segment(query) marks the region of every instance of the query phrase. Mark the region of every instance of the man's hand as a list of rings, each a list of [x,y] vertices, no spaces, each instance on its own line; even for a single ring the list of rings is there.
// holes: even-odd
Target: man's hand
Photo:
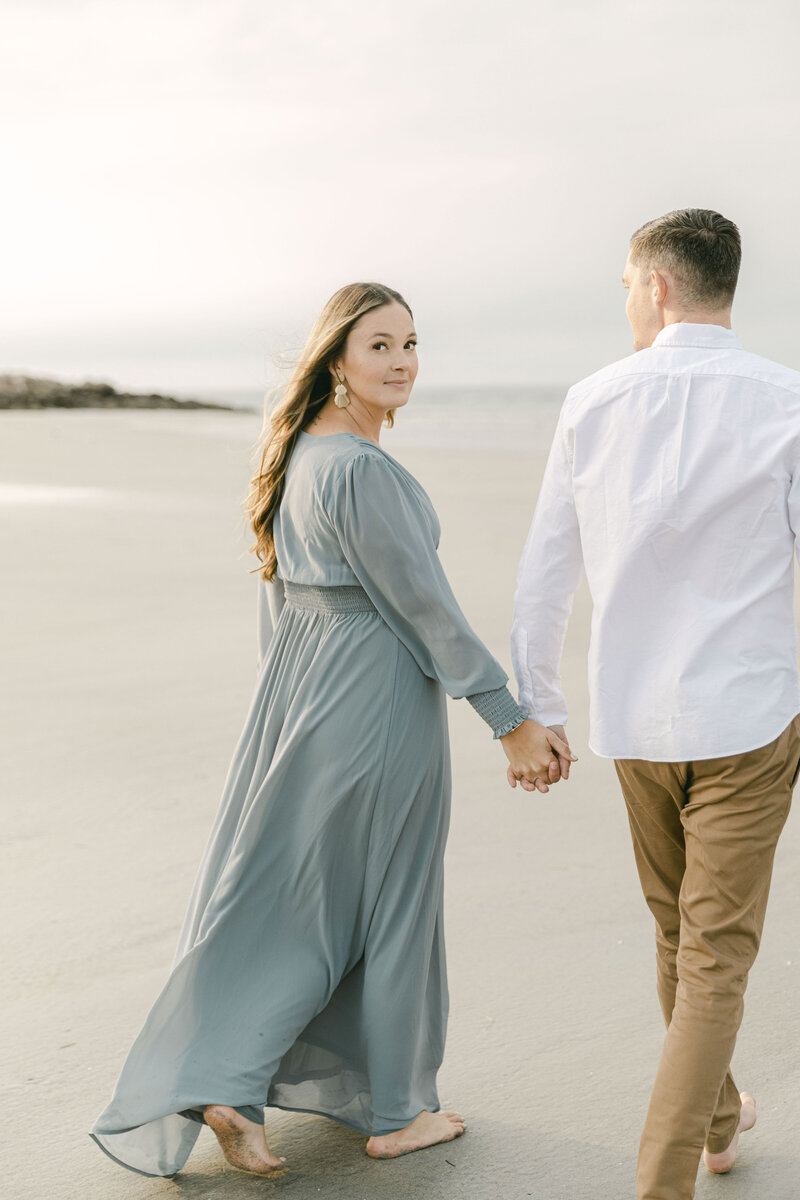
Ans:
[[[529,718],[517,728],[499,739],[510,762],[507,775],[510,786],[516,787],[518,780],[526,791],[549,792],[549,785],[558,782],[561,777],[568,778],[571,763],[577,760],[566,741],[563,727],[547,728]]]
[[[572,761],[575,761],[574,756],[566,757],[559,753],[558,758],[560,777],[566,780],[569,778],[569,772]],[[547,727],[568,746],[568,742],[564,725],[551,726]]]

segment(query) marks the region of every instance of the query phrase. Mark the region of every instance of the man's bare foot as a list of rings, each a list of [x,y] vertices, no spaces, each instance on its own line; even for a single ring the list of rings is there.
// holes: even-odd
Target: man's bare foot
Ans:
[[[756,1122],[756,1107],[754,1098],[748,1093],[742,1092],[740,1096],[742,1104],[738,1128],[730,1145],[722,1152],[714,1154],[704,1149],[703,1160],[706,1168],[713,1173],[728,1173],[735,1163],[739,1137],[741,1133],[752,1128]]]
[[[285,1159],[277,1157],[270,1152],[266,1140],[264,1126],[248,1120],[231,1107],[219,1105],[209,1105],[204,1108],[205,1121],[215,1134],[227,1160],[235,1169],[262,1176],[274,1176],[285,1171]]]
[[[427,1147],[452,1140],[465,1132],[466,1126],[463,1118],[457,1112],[442,1112],[432,1113],[424,1110],[407,1126],[390,1134],[369,1138],[366,1147],[367,1155],[377,1159],[391,1159]]]

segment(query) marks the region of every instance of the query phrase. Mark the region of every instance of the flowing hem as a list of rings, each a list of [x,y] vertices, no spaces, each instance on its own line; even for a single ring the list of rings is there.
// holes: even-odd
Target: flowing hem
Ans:
[[[152,1178],[158,1178],[173,1179],[178,1172],[176,1171],[166,1175],[153,1172],[148,1172],[127,1163],[113,1154],[107,1147],[103,1145],[95,1134],[90,1132],[88,1135],[103,1153],[109,1157],[114,1162],[126,1169],[141,1176]]]
[[[368,1131],[350,1122],[320,1110],[279,1104],[270,1104],[264,1106],[282,1111],[323,1117],[352,1130],[368,1138],[387,1136],[408,1126],[422,1111],[433,1112],[439,1112],[441,1108],[431,1109],[422,1109],[408,1120],[397,1118],[405,1122],[394,1127],[373,1131]],[[88,1135],[101,1151],[115,1163],[132,1172],[143,1177],[154,1178],[173,1179],[183,1167],[169,1174],[161,1174],[153,1172],[148,1172],[133,1166],[113,1154],[98,1138],[95,1134],[90,1132]],[[111,1132],[107,1136],[114,1136]]]

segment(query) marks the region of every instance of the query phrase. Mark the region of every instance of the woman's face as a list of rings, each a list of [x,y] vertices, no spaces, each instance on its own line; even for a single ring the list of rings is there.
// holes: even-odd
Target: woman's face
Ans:
[[[336,364],[342,374],[351,401],[359,402],[369,409],[384,412],[407,404],[418,369],[416,346],[417,337],[411,316],[401,304],[394,302],[372,310],[359,319],[349,333],[341,359]]]

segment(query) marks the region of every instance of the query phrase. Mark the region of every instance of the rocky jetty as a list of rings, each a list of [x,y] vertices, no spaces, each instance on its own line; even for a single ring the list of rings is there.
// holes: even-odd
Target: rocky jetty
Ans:
[[[0,409],[83,408],[190,409],[215,409],[236,412],[231,406],[189,399],[185,400],[159,394],[137,394],[117,391],[111,384],[99,382],[87,382],[79,384],[68,384],[54,380],[20,375],[0,375]]]

